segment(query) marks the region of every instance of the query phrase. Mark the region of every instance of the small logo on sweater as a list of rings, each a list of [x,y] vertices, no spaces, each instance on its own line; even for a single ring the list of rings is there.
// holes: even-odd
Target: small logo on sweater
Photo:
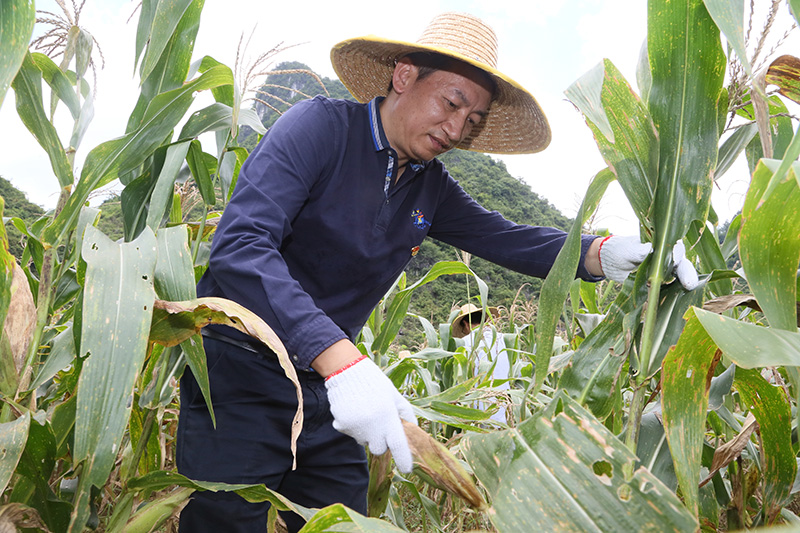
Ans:
[[[412,211],[411,215],[413,222],[414,226],[421,230],[428,228],[431,224],[425,217],[423,213],[419,209]]]

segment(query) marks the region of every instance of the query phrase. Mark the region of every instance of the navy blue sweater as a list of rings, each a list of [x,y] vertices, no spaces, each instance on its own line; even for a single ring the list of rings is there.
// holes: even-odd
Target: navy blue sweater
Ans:
[[[344,338],[355,339],[372,310],[406,266],[426,235],[516,271],[539,277],[546,276],[567,235],[554,228],[519,225],[481,207],[457,183],[438,160],[408,165],[403,175],[396,181],[397,156],[385,137],[378,110],[379,99],[366,104],[318,97],[296,104],[276,122],[242,166],[236,187],[213,238],[209,267],[198,285],[198,296],[228,297],[262,317],[282,340],[298,369],[309,369],[312,360],[330,345]],[[594,236],[584,236],[579,277],[597,281],[583,268],[583,258]]]

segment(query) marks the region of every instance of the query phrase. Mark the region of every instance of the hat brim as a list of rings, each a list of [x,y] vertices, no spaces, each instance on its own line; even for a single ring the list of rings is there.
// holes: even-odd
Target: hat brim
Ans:
[[[460,312],[453,320],[451,324],[451,335],[457,338],[462,338],[470,332],[465,329],[463,322],[463,318],[473,315],[478,315],[480,320],[482,309],[472,304],[467,304],[462,306]],[[487,320],[496,319],[500,317],[500,310],[496,307],[489,307],[485,309],[488,311]]]
[[[396,61],[407,54],[415,52],[433,52],[454,58],[479,68],[494,78],[498,89],[487,116],[457,148],[480,152],[503,154],[535,153],[545,149],[551,141],[551,131],[543,111],[532,95],[516,82],[497,70],[481,62],[444,48],[382,38],[372,35],[343,41],[335,45],[331,51],[331,61],[338,78],[358,101],[367,102],[378,96],[386,96]]]

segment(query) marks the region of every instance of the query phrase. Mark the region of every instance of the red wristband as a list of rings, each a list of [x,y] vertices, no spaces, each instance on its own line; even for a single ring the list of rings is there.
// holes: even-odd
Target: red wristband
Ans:
[[[367,355],[361,355],[360,357],[350,362],[343,367],[333,372],[326,377],[325,380],[326,381],[336,375],[341,373],[351,367],[358,363],[367,357]]]
[[[602,271],[602,264],[601,257],[600,253],[603,245],[604,245],[606,241],[612,237],[612,235],[610,235],[602,239],[598,247],[598,262],[600,265]]]

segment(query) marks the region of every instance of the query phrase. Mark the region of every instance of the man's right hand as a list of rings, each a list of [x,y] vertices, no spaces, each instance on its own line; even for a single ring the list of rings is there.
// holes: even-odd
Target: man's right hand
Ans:
[[[373,454],[380,455],[390,449],[398,469],[404,473],[410,473],[413,467],[413,459],[400,419],[416,424],[417,422],[410,404],[399,392],[389,378],[368,357],[364,356],[327,376],[325,381],[331,412],[334,418],[333,427],[337,430],[352,437],[361,445],[367,445]]]

